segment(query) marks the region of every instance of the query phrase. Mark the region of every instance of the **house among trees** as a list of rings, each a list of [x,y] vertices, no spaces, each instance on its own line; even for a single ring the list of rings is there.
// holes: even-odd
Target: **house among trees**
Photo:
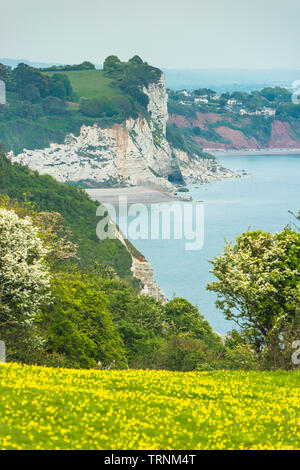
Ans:
[[[264,107],[262,110],[261,114],[267,116],[275,116],[276,114],[276,109],[268,107]]]
[[[242,108],[241,110],[240,108],[239,114],[243,116],[245,115],[256,116],[267,116],[271,117],[276,115],[276,109],[268,107],[264,107],[264,108],[253,111],[246,110]]]
[[[183,90],[181,90],[177,93],[182,94],[187,97],[191,96],[191,93],[189,92],[185,89]]]
[[[6,89],[5,82],[1,80],[0,81],[0,105],[6,105]]]

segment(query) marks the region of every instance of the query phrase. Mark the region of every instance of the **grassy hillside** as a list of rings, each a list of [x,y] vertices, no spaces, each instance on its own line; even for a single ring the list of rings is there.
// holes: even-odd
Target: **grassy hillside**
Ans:
[[[300,434],[298,423],[300,407],[300,372],[226,372],[222,371],[185,373],[161,371],[106,371],[54,369],[12,364],[0,365],[0,449],[9,449],[193,449],[297,449],[300,445]]]
[[[137,118],[138,114],[147,115],[148,96],[142,92],[143,87],[159,79],[161,71],[150,66],[139,58],[135,57],[126,62],[122,62],[112,56],[105,61],[105,66],[103,70],[96,70],[92,63],[90,68],[82,69],[82,64],[77,66],[72,71],[72,66],[40,70],[20,64],[13,70],[0,64],[0,79],[5,80],[7,92],[7,105],[0,105],[0,140],[4,145],[7,151],[22,152],[24,148],[31,149],[37,149],[46,147],[52,142],[62,143],[67,133],[79,134],[82,125],[92,125],[96,124],[102,128],[109,127],[116,123],[120,124],[130,117]]]
[[[38,210],[60,212],[65,219],[66,223],[73,233],[73,240],[79,245],[78,254],[80,258],[79,265],[84,268],[93,266],[95,263],[111,265],[122,278],[132,279],[131,266],[131,257],[122,244],[117,240],[99,240],[96,235],[96,227],[99,220],[96,216],[96,211],[98,204],[90,200],[88,196],[84,191],[59,183],[53,178],[47,175],[40,175],[26,167],[16,164],[11,164],[0,151],[0,194],[5,194],[20,201],[24,201],[24,192],[29,201],[35,204]]]
[[[70,81],[77,101],[82,97],[90,99],[95,98],[99,98],[105,96],[108,98],[113,98],[120,95],[116,89],[111,86],[112,80],[105,76],[103,70],[77,70],[79,71],[45,72],[49,75],[53,75],[55,73],[67,75]]]

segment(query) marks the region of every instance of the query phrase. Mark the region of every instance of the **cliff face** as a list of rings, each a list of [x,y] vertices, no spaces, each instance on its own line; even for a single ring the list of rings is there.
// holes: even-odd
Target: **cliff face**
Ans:
[[[292,129],[290,123],[281,121],[276,119],[271,123],[271,128],[270,137],[262,143],[258,139],[243,132],[243,129],[232,129],[232,119],[223,115],[215,113],[203,113],[197,112],[195,118],[189,118],[179,115],[169,115],[169,124],[175,124],[179,127],[198,127],[202,130],[207,131],[211,123],[213,123],[215,132],[223,141],[201,137],[195,137],[196,142],[208,151],[214,149],[222,149],[226,150],[233,149],[237,150],[258,149],[278,149],[282,148],[289,149],[300,149],[300,123]],[[251,124],[251,120],[247,118],[243,118],[243,124]],[[221,121],[218,127],[218,121]]]
[[[122,243],[130,254],[132,258],[132,263],[131,270],[134,277],[140,281],[140,287],[142,295],[148,295],[164,303],[168,301],[164,293],[159,286],[155,283],[153,269],[150,264],[143,255],[135,253],[131,251],[127,241],[117,227],[113,224],[115,231],[115,235],[118,240]]]
[[[194,156],[192,163],[186,154],[173,151],[166,139],[166,127],[168,119],[167,100],[163,73],[160,80],[143,89],[149,99],[148,109],[149,119],[140,116],[136,119],[131,118],[122,124],[116,124],[109,128],[101,128],[96,125],[92,126],[82,126],[79,137],[72,134],[67,135],[63,144],[52,143],[49,147],[42,150],[26,150],[15,156],[11,151],[9,155],[11,160],[20,162],[43,174],[49,174],[62,182],[86,182],[89,186],[99,187],[107,185],[122,184],[127,186],[144,185],[155,186],[167,191],[172,191],[176,182],[181,184],[185,181],[182,175],[187,175],[187,166],[192,165],[188,180],[199,181],[205,167],[205,178],[209,175],[210,180],[220,177],[233,176],[232,172],[228,172],[219,165],[217,174],[211,170],[211,161]]]

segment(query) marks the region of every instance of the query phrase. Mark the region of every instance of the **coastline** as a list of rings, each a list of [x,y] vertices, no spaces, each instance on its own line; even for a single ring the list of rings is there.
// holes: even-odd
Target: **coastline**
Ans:
[[[263,155],[300,155],[300,149],[286,149],[284,148],[280,149],[276,148],[274,149],[270,148],[262,149],[239,149],[241,150],[233,149],[206,149],[202,149],[207,152],[216,157],[231,156],[243,156],[243,155],[247,156],[252,155],[256,156]]]
[[[150,187],[142,186],[135,186],[133,187],[118,188],[116,187],[109,188],[89,189],[84,190],[87,192],[91,199],[99,202],[105,205],[106,203],[115,205],[119,205],[119,197],[127,197],[127,204],[137,204],[135,203],[148,204],[176,201],[187,201],[188,198],[173,195],[162,191],[162,190]]]

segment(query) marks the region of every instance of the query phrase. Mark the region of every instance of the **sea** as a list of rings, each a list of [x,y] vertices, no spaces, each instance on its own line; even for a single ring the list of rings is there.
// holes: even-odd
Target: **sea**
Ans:
[[[240,178],[233,178],[202,184],[194,184],[187,186],[189,193],[182,193],[196,201],[203,201],[203,218],[199,223],[203,223],[203,246],[196,250],[187,250],[187,240],[172,237],[175,227],[178,222],[175,217],[171,219],[170,239],[154,239],[150,236],[146,237],[142,229],[140,239],[136,234],[128,237],[147,259],[153,268],[155,280],[169,299],[175,297],[183,297],[198,306],[200,312],[218,333],[225,334],[237,325],[225,319],[223,312],[215,307],[216,294],[206,289],[207,283],[215,279],[210,271],[212,267],[209,261],[223,252],[225,240],[234,242],[236,236],[247,230],[260,230],[274,232],[280,231],[288,224],[300,224],[291,213],[298,213],[300,206],[300,155],[248,155],[227,155],[218,158],[222,165],[241,174]],[[118,221],[122,230],[125,222],[121,216]]]

